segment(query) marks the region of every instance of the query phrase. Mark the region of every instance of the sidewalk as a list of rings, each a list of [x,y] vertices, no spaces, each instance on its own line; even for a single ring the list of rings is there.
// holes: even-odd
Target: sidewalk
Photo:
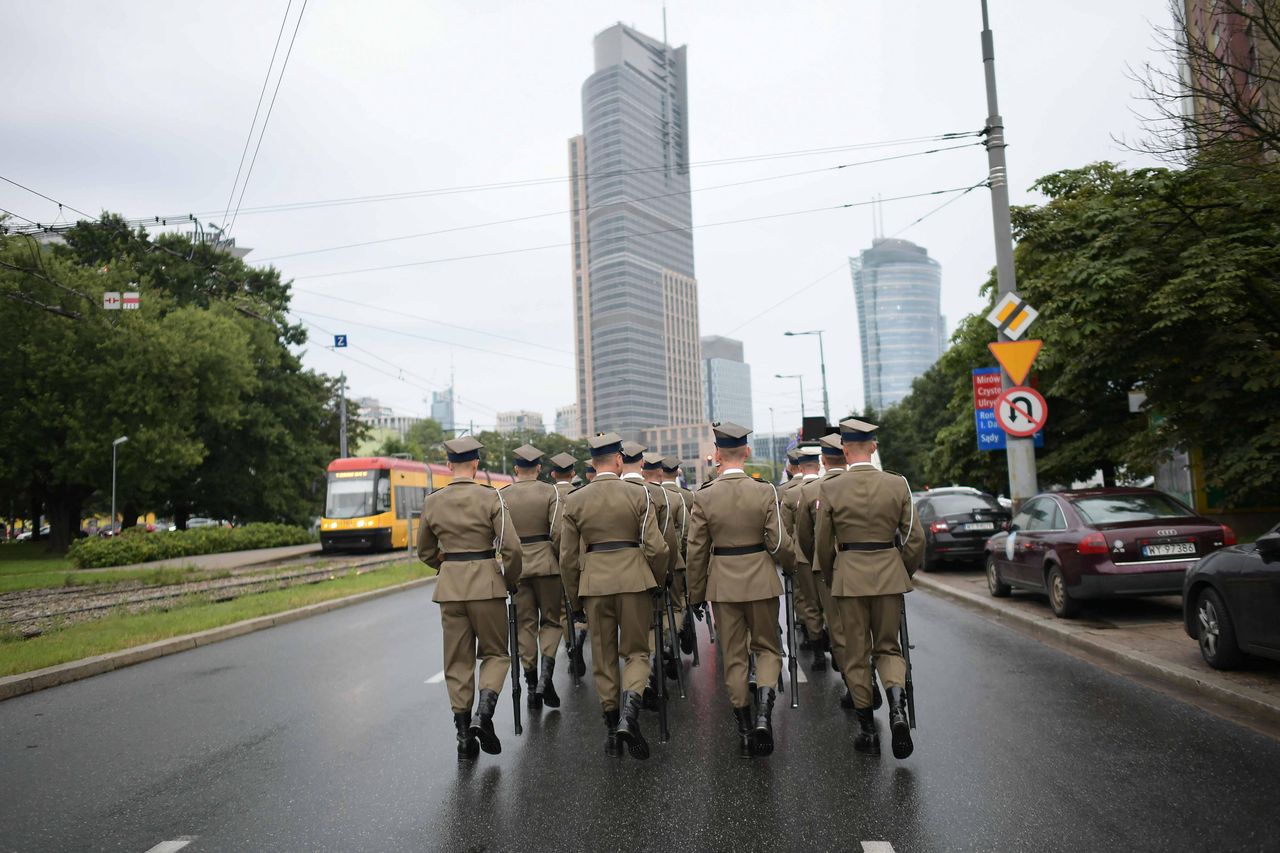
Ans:
[[[302,545],[227,552],[183,557],[96,569],[87,569],[77,570],[82,572],[191,567],[203,570],[230,570],[308,555],[321,553],[321,547],[318,542]]]
[[[990,612],[1053,644],[1096,655],[1131,672],[1180,690],[1190,691],[1225,704],[1242,712],[1245,717],[1280,726],[1280,662],[1250,658],[1242,670],[1220,671],[1210,668],[1201,658],[1197,643],[1183,631],[1181,596],[1168,596],[1086,602],[1079,619],[1055,618],[1044,596],[1015,590],[1009,598],[999,599],[990,596],[983,571],[945,569],[929,573],[918,572],[912,580],[918,587]]]

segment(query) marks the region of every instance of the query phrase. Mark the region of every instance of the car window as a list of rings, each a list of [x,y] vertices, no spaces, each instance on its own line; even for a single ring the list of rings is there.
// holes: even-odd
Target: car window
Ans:
[[[948,515],[971,512],[975,510],[987,510],[999,512],[1003,510],[993,498],[985,495],[956,495],[937,496],[930,499],[930,504],[936,511],[938,515]]]
[[[1037,499],[1027,506],[1026,511],[1029,517],[1027,525],[1024,529],[1028,531],[1041,531],[1051,529],[1056,507],[1052,502],[1045,499]]]
[[[1050,524],[1050,529],[1055,530],[1065,530],[1067,527],[1064,515],[1060,506],[1056,502],[1053,502],[1054,511],[1052,520]]]
[[[1147,493],[1123,494],[1077,498],[1071,502],[1085,521],[1092,525],[1107,524],[1167,518],[1181,518],[1195,515],[1195,513],[1171,497],[1157,492]]]
[[[1011,529],[1026,530],[1030,520],[1030,516],[1028,510],[1031,505],[1026,506],[1012,519],[1011,525]]]

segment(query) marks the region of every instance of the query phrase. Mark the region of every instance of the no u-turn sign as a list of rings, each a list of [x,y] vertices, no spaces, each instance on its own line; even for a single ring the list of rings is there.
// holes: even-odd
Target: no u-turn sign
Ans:
[[[995,413],[997,424],[1011,437],[1031,437],[1043,428],[1047,419],[1047,404],[1042,395],[1034,389],[1024,386],[1015,386],[1004,391],[996,402]]]

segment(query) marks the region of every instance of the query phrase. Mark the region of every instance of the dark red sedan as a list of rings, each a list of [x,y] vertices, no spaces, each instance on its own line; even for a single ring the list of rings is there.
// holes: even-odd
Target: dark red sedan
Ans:
[[[1026,502],[1012,520],[1009,532],[992,536],[986,544],[986,567],[989,592],[996,597],[1008,596],[1013,587],[1047,593],[1054,615],[1068,619],[1078,612],[1081,600],[1117,596],[1180,594],[1188,566],[1209,553],[1237,541],[1232,529],[1199,515],[1174,498],[1158,490],[1141,488],[1099,488],[1044,493]]]

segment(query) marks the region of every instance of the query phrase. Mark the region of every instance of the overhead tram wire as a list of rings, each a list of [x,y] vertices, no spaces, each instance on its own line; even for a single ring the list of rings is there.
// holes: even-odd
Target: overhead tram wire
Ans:
[[[945,201],[911,222],[890,236],[895,238],[903,233],[934,215],[950,205],[964,197],[970,192],[979,187],[988,185],[988,181],[984,179],[955,196]]]
[[[822,173],[963,149],[983,145],[981,141],[848,163],[776,175],[772,175],[705,187],[701,187],[626,200],[630,202],[643,202],[690,195],[694,193],[711,191]],[[447,228],[434,231],[411,234],[275,255],[254,260],[253,264],[263,264],[282,259],[363,247],[515,223],[566,215],[578,215],[584,208],[571,208],[519,217]]]
[[[244,145],[233,184],[228,196],[221,222],[225,229],[227,220],[248,152],[266,91],[291,8],[293,0],[289,0],[281,22],[267,70],[265,74],[249,130]]]

